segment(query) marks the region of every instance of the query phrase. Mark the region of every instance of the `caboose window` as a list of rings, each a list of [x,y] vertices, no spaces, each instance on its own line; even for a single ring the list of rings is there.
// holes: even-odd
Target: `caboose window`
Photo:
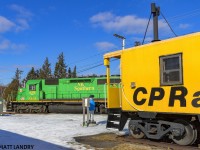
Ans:
[[[34,83],[33,85],[29,85],[29,91],[36,91],[36,85]]]
[[[182,70],[182,54],[173,54],[175,55],[161,56],[160,59],[160,77],[161,85],[172,85],[183,84],[183,80],[181,79],[183,79]]]

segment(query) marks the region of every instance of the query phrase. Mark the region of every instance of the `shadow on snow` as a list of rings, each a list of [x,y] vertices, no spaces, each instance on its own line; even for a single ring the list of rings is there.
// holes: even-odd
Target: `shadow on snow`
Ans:
[[[70,148],[68,148],[54,144],[48,142],[33,138],[18,134],[3,130],[0,130],[0,150],[7,149],[22,149],[23,146],[26,147],[26,150],[32,149],[32,150],[73,150]],[[35,131],[30,131],[33,132]],[[21,148],[19,147],[22,146]],[[33,147],[33,149],[31,148]]]

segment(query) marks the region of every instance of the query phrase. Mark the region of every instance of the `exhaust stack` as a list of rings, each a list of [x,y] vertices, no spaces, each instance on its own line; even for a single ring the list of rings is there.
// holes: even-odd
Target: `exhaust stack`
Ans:
[[[159,41],[160,41],[158,35],[158,17],[160,14],[160,7],[156,7],[155,3],[151,3],[151,12],[153,15],[153,30],[154,38],[152,42]]]

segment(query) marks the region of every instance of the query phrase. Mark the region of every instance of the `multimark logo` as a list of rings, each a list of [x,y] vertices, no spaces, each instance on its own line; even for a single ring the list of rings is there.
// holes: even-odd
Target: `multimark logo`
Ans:
[[[0,150],[33,150],[34,149],[34,145],[0,145]]]

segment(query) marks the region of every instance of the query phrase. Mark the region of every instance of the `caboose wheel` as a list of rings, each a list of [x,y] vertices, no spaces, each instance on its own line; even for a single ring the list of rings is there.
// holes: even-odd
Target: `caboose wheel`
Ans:
[[[140,129],[135,126],[136,125],[132,123],[134,122],[130,121],[129,124],[128,128],[129,126],[129,133],[135,138],[140,139],[145,137],[145,135]]]
[[[180,123],[184,125],[185,130],[183,135],[181,136],[173,136],[172,139],[174,142],[180,145],[191,145],[196,141],[197,137],[197,131],[193,126],[193,125],[184,120],[179,120],[175,122]]]

